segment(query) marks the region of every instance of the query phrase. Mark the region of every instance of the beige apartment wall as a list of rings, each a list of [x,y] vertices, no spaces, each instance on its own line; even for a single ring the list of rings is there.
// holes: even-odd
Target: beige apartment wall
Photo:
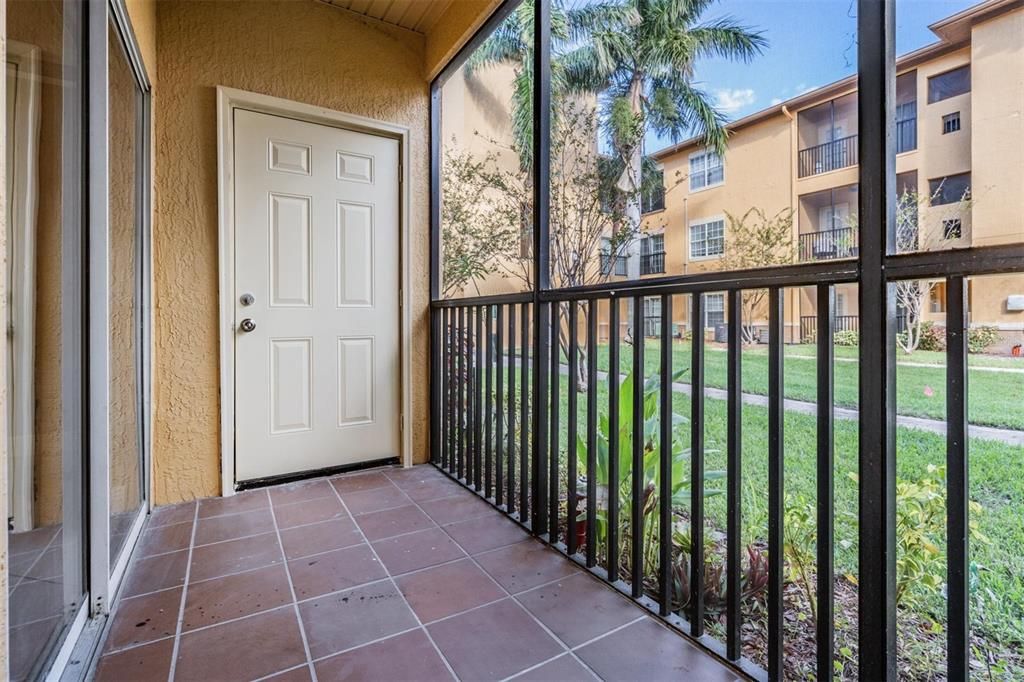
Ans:
[[[234,2],[159,2],[156,13],[159,83],[156,95],[156,224],[154,238],[155,299],[154,500],[158,505],[218,493],[220,480],[218,338],[217,164],[215,86],[225,85],[406,125],[411,129],[411,259],[413,307],[412,356],[413,451],[416,462],[427,459],[428,417],[428,84],[424,79],[424,41],[405,31],[361,20],[322,3],[306,2],[252,1]]]

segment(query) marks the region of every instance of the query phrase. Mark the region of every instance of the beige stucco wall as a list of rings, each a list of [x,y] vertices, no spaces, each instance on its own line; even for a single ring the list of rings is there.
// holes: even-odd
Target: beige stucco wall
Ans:
[[[427,34],[424,49],[424,71],[427,79],[432,80],[485,21],[500,4],[502,0],[454,0]]]
[[[159,83],[155,98],[156,225],[154,234],[155,360],[154,370],[153,469],[154,503],[163,504],[193,497],[218,494],[220,485],[218,328],[217,171],[215,87],[220,84],[397,123],[411,128],[411,260],[413,308],[412,357],[413,454],[417,462],[427,459],[428,433],[428,84],[424,77],[424,40],[406,31],[362,20],[327,5],[304,1],[190,2],[158,3],[156,16]]]

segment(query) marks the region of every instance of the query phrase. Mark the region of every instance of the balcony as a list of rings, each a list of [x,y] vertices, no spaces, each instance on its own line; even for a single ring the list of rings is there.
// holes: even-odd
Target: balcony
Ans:
[[[802,178],[824,173],[858,164],[858,135],[854,134],[846,137],[816,145],[799,151],[798,159],[799,177]]]
[[[896,139],[896,152],[897,154],[915,150],[917,147],[917,120],[915,117],[896,121],[895,133]]]
[[[645,275],[665,273],[665,251],[641,254],[640,259],[640,274]]]
[[[660,625],[642,608],[530,535],[520,526],[429,464],[407,469],[386,467],[366,472],[312,480],[156,509],[141,537],[97,667],[95,680],[204,679],[310,678],[311,671],[321,680],[504,679],[529,670],[538,679],[666,677],[684,669],[696,679],[736,679],[736,673],[679,635]],[[639,662],[634,655],[640,647],[662,654]]]
[[[802,343],[808,343],[812,342],[816,339],[817,315],[804,315],[800,317],[800,338]],[[833,319],[833,328],[834,332],[847,331],[859,332],[859,316],[855,315],[836,315]]]
[[[858,235],[855,227],[843,227],[834,229],[799,234],[799,257],[802,262],[838,259],[856,257],[858,253]]]

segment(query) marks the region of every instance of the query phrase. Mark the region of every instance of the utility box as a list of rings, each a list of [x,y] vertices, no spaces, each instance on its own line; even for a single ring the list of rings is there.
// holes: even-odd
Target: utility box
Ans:
[[[728,343],[728,326],[725,324],[717,324],[714,329],[714,341],[717,343]]]
[[[1012,312],[1019,312],[1024,311],[1024,295],[1009,295],[1006,300],[1006,310]]]

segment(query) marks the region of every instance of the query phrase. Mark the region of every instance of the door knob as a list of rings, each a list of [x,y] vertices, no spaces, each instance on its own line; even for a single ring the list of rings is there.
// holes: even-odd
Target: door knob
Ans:
[[[240,323],[240,329],[245,332],[250,332],[254,331],[256,327],[256,323],[250,318],[244,318]]]

